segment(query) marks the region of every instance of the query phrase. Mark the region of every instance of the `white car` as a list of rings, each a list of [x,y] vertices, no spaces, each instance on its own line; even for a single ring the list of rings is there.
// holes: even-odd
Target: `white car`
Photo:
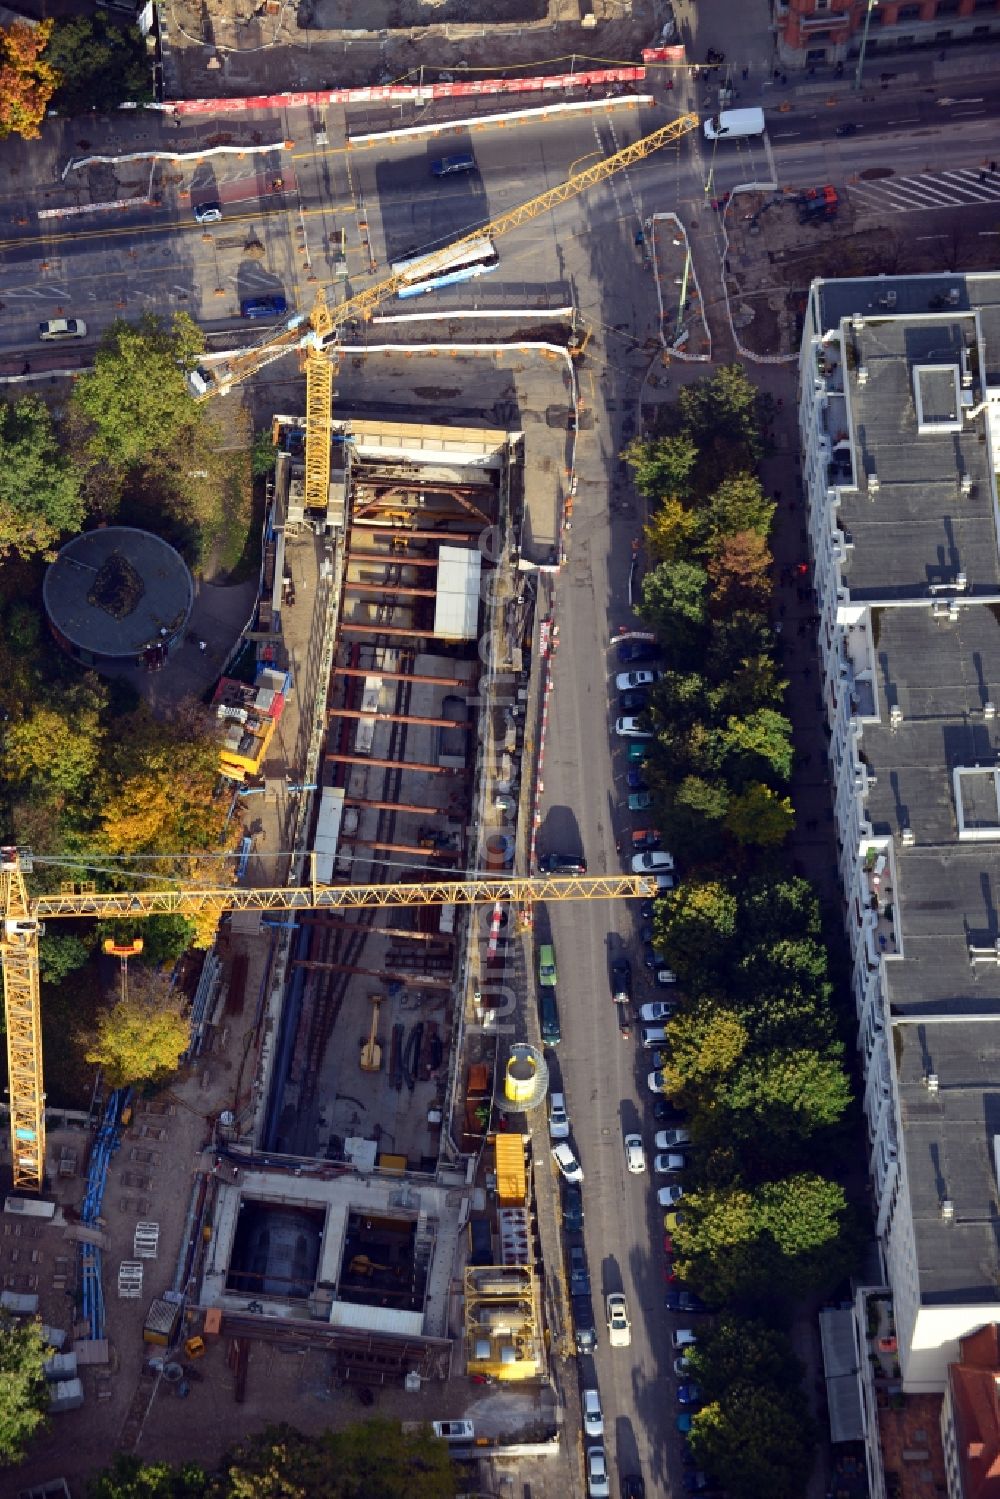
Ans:
[[[684,1354],[674,1360],[673,1366],[674,1372],[678,1379],[685,1380],[690,1376],[691,1366],[688,1359]]]
[[[677,980],[676,972],[668,968],[658,968],[655,975],[657,983],[664,986],[676,984]],[[672,885],[672,878],[668,876],[670,882]]]
[[[39,338],[43,341],[52,341],[66,339],[80,339],[87,336],[87,324],[79,319],[58,318],[45,321],[39,324]]]
[[[615,719],[615,731],[618,736],[625,738],[652,739],[654,736],[652,731],[641,726],[639,718],[635,716],[622,716]]]
[[[604,1446],[593,1446],[587,1448],[587,1482],[589,1499],[610,1499],[610,1487],[606,1455]]]
[[[674,1128],[667,1130],[662,1130],[656,1133],[655,1138],[656,1149],[661,1151],[675,1149],[692,1143],[690,1133],[684,1128]]]
[[[634,874],[656,873],[672,871],[674,867],[674,858],[668,851],[647,851],[633,856],[631,862],[631,869]]]
[[[587,1436],[593,1438],[599,1438],[603,1436],[604,1432],[603,1414],[599,1390],[593,1387],[583,1389],[582,1396],[582,1409],[584,1429]]]
[[[448,1442],[459,1443],[472,1443],[475,1439],[475,1430],[474,1425],[471,1421],[459,1419],[432,1422],[432,1429],[435,1435]]]
[[[549,1104],[548,1125],[550,1138],[554,1140],[563,1140],[569,1137],[570,1131],[570,1125],[566,1108],[564,1095],[560,1093],[552,1093],[550,1097]]]
[[[633,1174],[643,1174],[646,1169],[646,1161],[642,1139],[639,1134],[625,1134],[624,1139],[624,1144],[626,1163],[628,1171]]]
[[[649,1091],[655,1094],[663,1094],[667,1091],[662,1070],[654,1070],[649,1073],[647,1079],[647,1084]]]
[[[606,1313],[610,1344],[614,1347],[622,1347],[629,1346],[631,1341],[631,1329],[625,1295],[619,1292],[607,1294],[606,1301]]]
[[[562,1176],[569,1182],[578,1183],[583,1181],[584,1175],[582,1167],[570,1146],[565,1143],[560,1143],[552,1147],[551,1153]]]
[[[685,1190],[677,1184],[660,1188],[657,1194],[658,1205],[662,1208],[673,1208],[682,1198]]]
[[[640,1018],[643,1023],[652,1024],[660,1024],[670,1019],[676,1010],[676,1004],[672,1002],[660,1001],[643,1004],[640,1010]]]
[[[664,1152],[655,1155],[653,1165],[654,1173],[659,1174],[678,1172],[684,1170],[686,1166],[686,1158],[682,1153],[672,1152]]]
[[[696,1335],[692,1329],[688,1328],[679,1328],[674,1331],[672,1339],[674,1348],[679,1352],[684,1349],[689,1348],[696,1343]]]
[[[657,670],[643,669],[638,669],[616,675],[615,680],[615,689],[620,692],[651,686],[659,680],[660,674]]]

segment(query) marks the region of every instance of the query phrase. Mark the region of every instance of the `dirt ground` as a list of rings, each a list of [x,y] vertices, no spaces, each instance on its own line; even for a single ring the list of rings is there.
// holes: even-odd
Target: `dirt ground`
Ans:
[[[996,227],[996,208],[985,204],[981,210],[964,210],[960,219],[947,208],[881,218],[857,208],[848,193],[840,197],[837,219],[801,224],[794,193],[741,193],[726,206],[724,228],[727,235],[726,282],[735,325],[743,346],[754,353],[768,355],[797,353],[809,285],[814,278],[914,274],[937,271],[943,266],[957,266],[966,271],[986,269],[995,264],[995,239],[985,231]]]

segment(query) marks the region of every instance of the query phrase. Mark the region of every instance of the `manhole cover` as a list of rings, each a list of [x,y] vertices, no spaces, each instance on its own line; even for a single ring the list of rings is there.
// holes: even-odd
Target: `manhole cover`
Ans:
[[[869,181],[894,176],[894,169],[885,167],[874,167],[863,170],[858,175],[859,179]]]

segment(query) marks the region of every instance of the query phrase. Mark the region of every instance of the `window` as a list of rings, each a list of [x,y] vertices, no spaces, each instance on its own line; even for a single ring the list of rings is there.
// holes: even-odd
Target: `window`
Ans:
[[[920,19],[920,6],[915,4],[900,6],[897,13],[897,22],[902,23],[917,21]]]
[[[938,31],[935,34],[935,42],[940,43],[948,41],[952,38],[953,32],[949,29]]]
[[[807,65],[812,65],[825,62],[826,58],[826,48],[814,48],[807,51],[806,58]]]

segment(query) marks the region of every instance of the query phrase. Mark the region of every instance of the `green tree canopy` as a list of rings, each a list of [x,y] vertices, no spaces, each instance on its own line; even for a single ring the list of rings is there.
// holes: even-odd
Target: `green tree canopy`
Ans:
[[[190,1038],[189,1024],[185,1016],[186,1002],[182,992],[171,988],[168,979],[152,972],[133,959],[128,968],[128,991],[126,997],[116,997],[98,1016],[96,1033],[86,1038],[86,1060],[102,1067],[112,1088],[161,1082],[176,1071]]]
[[[54,932],[50,929],[41,936],[39,944],[39,964],[40,976],[43,982],[57,984],[70,973],[81,967],[89,960],[94,943],[76,935]]]
[[[686,1355],[694,1378],[708,1401],[724,1401],[728,1388],[742,1381],[772,1386],[777,1390],[794,1388],[802,1377],[802,1368],[785,1333],[763,1321],[750,1318],[740,1318],[724,1312],[699,1331],[697,1343]]]
[[[759,480],[752,472],[735,472],[724,477],[707,499],[704,509],[706,531],[710,544],[714,546],[724,537],[749,532],[765,538],[769,535],[775,508],[774,502],[765,495]]]
[[[710,986],[710,974],[724,967],[728,943],[736,931],[738,904],[735,894],[719,881],[687,880],[673,890],[667,892],[657,907],[657,941],[666,953],[671,967],[677,970],[683,982],[695,970],[703,973],[706,986]]]
[[[790,779],[792,762],[791,723],[785,715],[771,708],[759,708],[742,717],[731,717],[727,721],[721,737],[723,754],[730,769],[731,778],[739,782],[763,770],[784,781]]]
[[[799,1499],[808,1489],[808,1476],[813,1465],[817,1435],[801,1389],[786,1387],[780,1389],[745,1378],[728,1386],[723,1399],[713,1401],[694,1415],[689,1441],[696,1459],[724,1486],[731,1499]]]
[[[198,1464],[183,1464],[177,1469],[166,1463],[146,1463],[134,1456],[118,1453],[110,1467],[90,1477],[88,1481],[87,1499],[208,1499],[210,1481],[209,1476]]]
[[[50,1351],[43,1341],[40,1322],[19,1321],[0,1311],[0,1465],[10,1465],[19,1461],[29,1440],[45,1421],[49,1403],[48,1386],[43,1371],[43,1364]]]
[[[747,1057],[717,1087],[715,1098],[717,1109],[726,1113],[725,1128],[743,1139],[761,1142],[765,1155],[774,1147],[780,1160],[781,1146],[798,1143],[817,1131],[835,1124],[845,1113],[851,1098],[850,1083],[836,1050],[822,1054],[812,1050],[774,1050]]]
[[[674,435],[646,440],[637,438],[629,444],[622,455],[632,468],[636,487],[646,498],[663,499],[671,496],[682,500],[691,493],[691,479],[698,462],[698,447],[693,437],[685,432]]]
[[[708,580],[704,569],[694,563],[682,560],[661,563],[644,575],[639,613],[657,634],[669,662],[682,668],[693,664],[707,617]]]
[[[54,108],[72,115],[92,110],[109,111],[127,101],[147,102],[153,99],[150,65],[144,40],[137,27],[114,26],[101,11],[91,16],[74,16],[56,20],[44,57],[59,73],[60,81],[53,99]]]
[[[24,557],[51,556],[60,538],[81,528],[86,512],[78,478],[55,432],[49,410],[36,396],[26,395],[13,404],[0,402],[0,469],[4,476],[0,491],[0,560],[14,553]]]
[[[759,846],[777,846],[785,842],[794,827],[794,811],[790,798],[781,796],[760,782],[749,782],[741,792],[729,800],[725,814],[725,827],[740,844],[755,844]]]
[[[108,701],[107,687],[96,674],[90,673],[74,682],[60,683],[57,691],[40,689],[24,717],[8,726],[6,748],[6,770],[12,781],[31,783],[33,798],[62,801],[92,794],[102,756],[106,731],[103,717]]]
[[[737,609],[766,610],[771,594],[771,554],[765,539],[753,530],[745,530],[719,537],[707,562],[707,571],[711,587],[711,611],[718,617],[724,617]]]

